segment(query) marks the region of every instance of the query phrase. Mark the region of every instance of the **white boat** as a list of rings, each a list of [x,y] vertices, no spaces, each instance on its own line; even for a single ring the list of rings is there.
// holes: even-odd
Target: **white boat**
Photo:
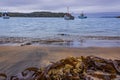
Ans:
[[[74,16],[72,16],[69,12],[69,7],[67,9],[67,13],[64,15],[64,19],[67,20],[74,20]]]
[[[80,19],[86,19],[88,17],[86,16],[82,13],[81,12],[80,16],[77,17]]]
[[[5,13],[2,13],[2,18],[5,19],[9,19],[10,18],[7,12],[3,12]]]

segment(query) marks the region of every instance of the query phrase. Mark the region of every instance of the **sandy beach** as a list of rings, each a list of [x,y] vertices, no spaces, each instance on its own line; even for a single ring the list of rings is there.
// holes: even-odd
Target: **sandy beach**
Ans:
[[[96,47],[80,48],[73,48],[57,47],[49,47],[33,46],[0,46],[0,72],[5,73],[9,75],[13,75],[22,71],[26,68],[29,67],[43,67],[49,64],[51,63],[49,62],[55,62],[61,59],[72,56],[76,57],[81,56],[85,56],[92,55],[104,58],[111,59],[120,59],[120,47],[113,47],[109,48],[108,46],[108,48],[102,47]]]

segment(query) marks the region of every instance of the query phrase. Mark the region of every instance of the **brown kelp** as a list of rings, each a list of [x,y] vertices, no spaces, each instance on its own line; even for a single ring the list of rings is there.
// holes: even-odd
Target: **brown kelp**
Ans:
[[[56,62],[53,62],[47,66],[43,68],[30,67],[26,69],[22,72],[13,76],[12,75],[9,79],[6,74],[0,74],[1,77],[0,80],[120,80],[120,60],[118,60],[104,59],[99,57],[93,56],[82,56],[80,57],[70,57],[63,59],[60,60]]]

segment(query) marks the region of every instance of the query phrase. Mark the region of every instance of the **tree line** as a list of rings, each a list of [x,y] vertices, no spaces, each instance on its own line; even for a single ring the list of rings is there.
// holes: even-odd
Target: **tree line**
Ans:
[[[12,12],[8,12],[8,15],[11,17],[64,17],[65,13],[60,13],[46,12],[38,12],[26,13],[22,13]],[[2,14],[2,12],[0,12],[0,17]]]

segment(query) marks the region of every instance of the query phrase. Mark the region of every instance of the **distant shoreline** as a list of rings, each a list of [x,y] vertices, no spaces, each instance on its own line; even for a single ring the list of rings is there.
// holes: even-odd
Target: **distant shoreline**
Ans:
[[[65,17],[63,16],[67,13],[63,12],[48,12],[42,11],[40,12],[31,12],[27,13],[17,12],[8,12],[9,16],[12,17],[32,17],[30,18],[35,17],[39,17],[37,18],[42,17],[59,17],[57,18],[61,17]],[[120,18],[119,12],[114,13],[116,12],[104,12],[102,13],[86,13],[86,16],[92,18],[90,17],[104,18]],[[74,16],[78,16],[81,14],[79,13],[74,13]],[[0,18],[2,13],[3,12],[0,12]]]
[[[12,12],[8,12],[8,15],[11,17],[64,17],[65,13],[61,13],[47,12],[36,12],[28,13],[24,13]],[[1,15],[3,13],[0,13],[0,17]]]

